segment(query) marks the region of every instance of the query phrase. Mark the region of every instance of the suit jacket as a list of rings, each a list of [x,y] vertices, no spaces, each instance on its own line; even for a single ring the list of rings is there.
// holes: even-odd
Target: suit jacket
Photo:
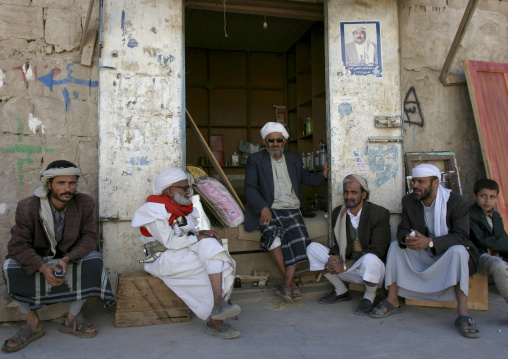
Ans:
[[[6,258],[12,258],[23,266],[23,268],[28,275],[35,273],[45,262],[43,257],[52,255],[49,239],[46,235],[39,213],[40,199],[35,195],[21,200],[18,204],[15,216],[15,224],[11,230],[11,239],[7,245],[8,253]],[[94,201],[88,194],[77,193],[67,205],[62,241],[57,245],[55,258],[62,258],[67,255],[71,261],[76,262],[97,248],[98,236],[95,229],[94,212]]]
[[[364,200],[358,228],[358,234],[360,243],[363,250],[362,255],[369,253],[374,254],[384,261],[386,260],[386,255],[391,241],[390,218],[390,213],[386,208]],[[335,208],[332,212],[332,228],[335,227],[342,205]],[[334,234],[335,244],[329,253],[339,254],[339,249],[337,239]],[[346,249],[346,259],[350,259],[354,248],[348,245]],[[351,222],[349,215],[346,215],[347,231],[349,237],[349,226]]]
[[[507,263],[508,261],[508,236],[504,228],[502,217],[497,211],[493,211],[493,230],[489,225],[485,214],[482,208],[481,208],[475,203],[469,208],[470,224],[470,239],[479,249],[481,254],[486,253],[488,248],[500,254]]]
[[[266,149],[250,155],[247,160],[245,176],[245,194],[247,201],[245,211],[245,222],[244,227],[246,231],[252,231],[258,227],[261,210],[265,207],[271,207],[274,201],[274,186],[272,166],[270,155]],[[289,175],[294,191],[300,202],[302,208],[302,203],[300,185],[302,184],[310,186],[324,186],[327,182],[321,173],[312,173],[303,169],[303,159],[298,155],[289,151],[284,151],[284,154]]]
[[[362,63],[359,58],[358,55],[356,48],[356,43],[354,42],[350,42],[345,45],[346,66],[353,66],[362,64]],[[373,43],[370,44],[374,46],[374,62],[367,65],[377,65],[378,63],[378,58],[377,45]]]
[[[448,230],[448,234],[438,237],[433,237],[434,247],[432,251],[437,255],[442,255],[450,247],[454,245],[463,245],[468,251],[470,255],[469,266],[469,272],[472,276],[476,271],[479,259],[479,251],[469,239],[469,213],[467,200],[462,196],[452,192],[447,203],[446,223]],[[426,226],[425,222],[423,205],[420,200],[416,200],[413,193],[402,198],[402,217],[397,229],[397,239],[401,248],[406,248],[405,241],[406,235],[410,233],[412,229],[424,234]]]

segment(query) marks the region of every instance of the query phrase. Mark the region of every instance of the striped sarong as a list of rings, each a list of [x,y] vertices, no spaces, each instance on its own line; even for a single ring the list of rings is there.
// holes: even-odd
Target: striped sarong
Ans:
[[[47,283],[43,274],[39,272],[29,275],[23,270],[21,265],[11,258],[5,261],[3,267],[3,275],[7,288],[7,292],[11,294],[13,299],[17,301],[29,304],[31,310],[36,310],[48,305],[63,302],[71,302],[92,297],[100,297],[100,301],[105,307],[115,305],[116,303],[103,263],[102,256],[99,252],[92,252],[84,257],[80,263],[69,263],[67,267],[67,271],[65,283],[59,286],[54,287]],[[58,265],[58,259],[51,259],[48,263]]]
[[[259,226],[262,232],[261,245],[262,250],[268,251],[273,242],[275,237],[279,237],[281,241],[281,248],[286,268],[290,268],[308,260],[306,252],[306,248],[310,242],[307,230],[300,212],[298,209],[291,209],[287,210],[277,209],[271,209],[273,216],[272,221],[267,225]]]

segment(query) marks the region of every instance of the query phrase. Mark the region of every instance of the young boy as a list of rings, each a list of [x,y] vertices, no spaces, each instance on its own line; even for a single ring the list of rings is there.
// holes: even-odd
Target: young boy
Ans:
[[[504,228],[503,221],[499,213],[493,209],[496,205],[499,192],[499,186],[494,180],[486,179],[482,179],[475,183],[473,198],[475,202],[470,208],[469,212],[470,218],[470,239],[478,248],[481,254],[478,269],[478,273],[492,275],[499,291],[508,303],[508,236]]]

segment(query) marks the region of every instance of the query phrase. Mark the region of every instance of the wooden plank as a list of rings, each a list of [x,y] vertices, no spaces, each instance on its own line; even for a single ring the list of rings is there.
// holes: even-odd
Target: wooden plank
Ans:
[[[448,54],[440,74],[440,80],[444,85],[449,84],[446,80],[446,76],[447,76],[457,52],[458,48],[460,47],[461,43],[471,19],[473,15],[479,0],[469,0],[462,19]]]
[[[88,29],[92,12],[93,10],[94,4],[96,0],[90,0],[89,6],[88,9],[87,16],[84,27],[83,32],[84,35],[83,35],[80,46],[80,52],[82,52],[84,48],[87,36],[88,36]]]
[[[222,182],[225,186],[230,192],[238,203],[244,212],[245,208],[243,204],[240,200],[236,192],[227,178],[224,172],[213,155],[208,145],[203,137],[200,132],[188,110],[186,108],[186,113],[189,120],[189,123],[196,134],[200,143],[204,150],[213,167],[217,172]]]
[[[81,65],[91,67],[92,65],[94,53],[95,45],[98,33],[96,29],[90,29],[87,34],[86,38],[82,52],[81,59]]]
[[[115,320],[115,326],[120,328],[123,327],[144,326],[177,323],[186,322],[190,321],[190,315],[185,317],[159,318],[146,318],[145,313],[117,313]]]
[[[499,212],[504,219],[505,228],[508,232],[508,182],[508,163],[506,159],[508,155],[508,69],[508,63],[496,63],[476,61],[466,61],[464,65],[469,91],[486,171],[487,177],[496,181],[502,190],[499,195],[497,204]]]
[[[469,293],[467,302],[469,310],[488,310],[488,276],[481,274],[476,274],[469,278]],[[457,308],[457,301],[434,302],[426,301],[422,301],[407,299],[405,301],[406,305],[431,307],[448,308]]]

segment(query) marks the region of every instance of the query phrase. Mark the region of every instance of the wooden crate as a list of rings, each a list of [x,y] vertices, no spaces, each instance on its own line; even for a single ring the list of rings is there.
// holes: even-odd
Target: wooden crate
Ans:
[[[488,276],[481,274],[475,274],[469,278],[468,310],[488,310]],[[411,299],[406,299],[405,301],[406,305],[433,307],[448,308],[457,308],[457,301],[435,302],[413,300]]]
[[[166,286],[162,280],[145,272],[134,272],[130,273],[122,273],[118,275],[116,296],[117,302],[115,321],[115,327],[124,327],[185,322],[190,321],[190,310],[184,302],[170,289]]]

